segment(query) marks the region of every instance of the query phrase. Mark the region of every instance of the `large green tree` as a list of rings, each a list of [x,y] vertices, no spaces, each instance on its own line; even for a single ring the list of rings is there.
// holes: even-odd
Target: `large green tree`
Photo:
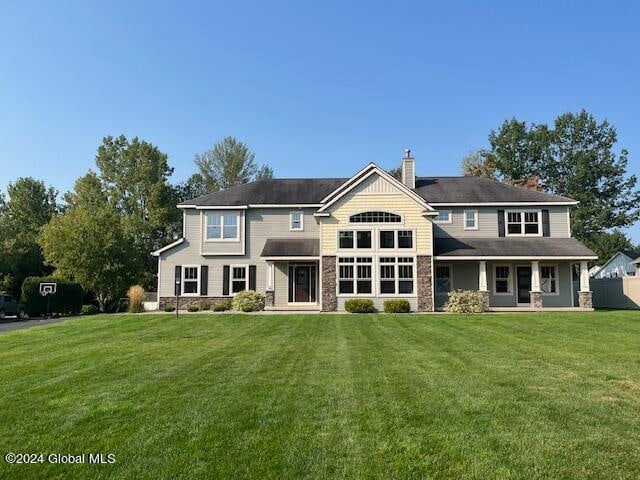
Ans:
[[[255,180],[273,178],[273,169],[266,165],[258,167],[255,161],[255,155],[247,145],[232,137],[227,137],[216,143],[213,148],[201,154],[196,154],[195,163],[203,180],[204,188],[207,192],[212,192],[225,189]]]
[[[95,293],[101,311],[105,311],[108,302],[123,295],[136,277],[137,254],[127,228],[115,205],[109,201],[109,195],[104,189],[100,179],[95,173],[91,172],[76,181],[74,192],[67,195],[68,207],[64,214],[53,218],[41,231],[39,241],[47,264],[56,268],[56,274],[79,283],[86,289]]]
[[[14,294],[18,294],[23,280],[28,276],[49,273],[43,262],[43,256],[37,240],[40,229],[58,212],[57,197],[57,192],[53,187],[48,187],[41,181],[28,177],[19,179],[7,186],[8,200],[0,202],[0,254],[1,259],[0,271],[5,275],[9,274],[12,278],[12,283],[5,283]]]
[[[622,148],[618,153],[614,150],[617,139],[616,129],[607,121],[598,122],[591,113],[582,110],[578,114],[566,113],[556,118],[553,126],[530,124],[513,119],[504,122],[497,131],[492,131],[489,136],[490,149],[481,151],[472,162],[467,160],[463,165],[465,174],[481,174],[530,188],[543,189],[552,193],[572,198],[581,202],[572,211],[572,233],[599,253],[601,261],[613,253],[612,248],[620,242],[621,231],[616,233],[611,230],[628,227],[640,219],[640,193],[637,188],[637,176],[627,174],[628,152]]]
[[[113,206],[122,220],[127,233],[132,239],[133,245],[137,252],[139,280],[147,286],[153,286],[156,263],[149,253],[167,243],[180,231],[181,214],[176,207],[177,199],[175,188],[168,182],[173,170],[168,163],[168,157],[154,145],[136,137],[129,141],[125,136],[116,137],[106,136],[97,151],[96,162],[100,183],[109,203]]]

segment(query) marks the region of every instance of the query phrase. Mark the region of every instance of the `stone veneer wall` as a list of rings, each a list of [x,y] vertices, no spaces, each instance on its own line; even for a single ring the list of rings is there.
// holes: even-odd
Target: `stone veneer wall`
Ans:
[[[432,256],[417,256],[417,284],[418,306],[418,311],[434,311],[433,293],[432,284],[433,279],[432,270]]]
[[[267,290],[265,293],[265,307],[273,307],[275,304],[275,291],[273,290]]]
[[[336,279],[336,256],[322,256],[322,311],[337,311]]]
[[[539,310],[543,308],[543,299],[542,292],[537,292],[531,291],[530,294],[530,298],[531,308],[534,310]]]
[[[194,296],[181,296],[179,302],[179,306],[180,310],[186,309],[190,306],[195,304],[201,301],[206,301],[212,304],[222,301],[230,301],[234,300],[230,297],[216,297]],[[172,297],[162,297],[161,296],[158,309],[162,309],[168,305],[175,307],[176,303],[176,296]]]
[[[585,308],[592,309],[593,307],[592,296],[592,292],[590,291],[586,292],[580,291],[578,292],[579,300],[579,307],[581,308]]]

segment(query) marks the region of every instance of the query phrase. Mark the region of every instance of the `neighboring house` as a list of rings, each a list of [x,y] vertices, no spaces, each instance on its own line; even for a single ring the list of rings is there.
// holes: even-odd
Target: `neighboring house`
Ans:
[[[632,263],[635,267],[636,270],[635,275],[636,277],[640,277],[640,258],[637,259],[632,262]]]
[[[630,276],[636,276],[636,266],[633,262],[640,257],[640,251],[629,250],[617,251],[592,277],[597,279],[608,278],[612,278]]]
[[[387,298],[406,298],[416,312],[442,308],[449,292],[455,289],[480,290],[488,299],[490,307],[533,308],[574,306],[571,264],[580,264],[579,307],[592,308],[587,262],[598,257],[570,235],[570,207],[578,203],[570,199],[477,177],[415,177],[415,162],[408,151],[402,162],[402,180],[397,180],[372,162],[350,178],[288,179],[261,180],[202,196],[178,205],[183,211],[183,237],[152,254],[158,256],[158,304],[175,303],[175,295],[180,294],[182,306],[203,299],[214,301],[232,297],[235,293],[249,288],[265,293],[267,309],[343,311],[346,298],[371,298],[379,310]]]

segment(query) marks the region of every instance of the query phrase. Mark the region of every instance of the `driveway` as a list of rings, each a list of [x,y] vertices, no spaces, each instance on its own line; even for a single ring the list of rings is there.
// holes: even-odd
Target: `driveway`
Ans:
[[[67,317],[62,317],[60,318],[44,319],[40,319],[18,320],[14,318],[6,318],[0,321],[0,334],[12,331],[47,325],[64,321],[68,319]]]

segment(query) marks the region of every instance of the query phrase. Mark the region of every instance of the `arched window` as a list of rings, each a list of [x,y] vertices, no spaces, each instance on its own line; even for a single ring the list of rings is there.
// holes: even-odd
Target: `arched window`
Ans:
[[[364,212],[350,216],[350,223],[401,223],[401,218],[399,215],[387,212],[377,211],[372,211],[368,212]]]

